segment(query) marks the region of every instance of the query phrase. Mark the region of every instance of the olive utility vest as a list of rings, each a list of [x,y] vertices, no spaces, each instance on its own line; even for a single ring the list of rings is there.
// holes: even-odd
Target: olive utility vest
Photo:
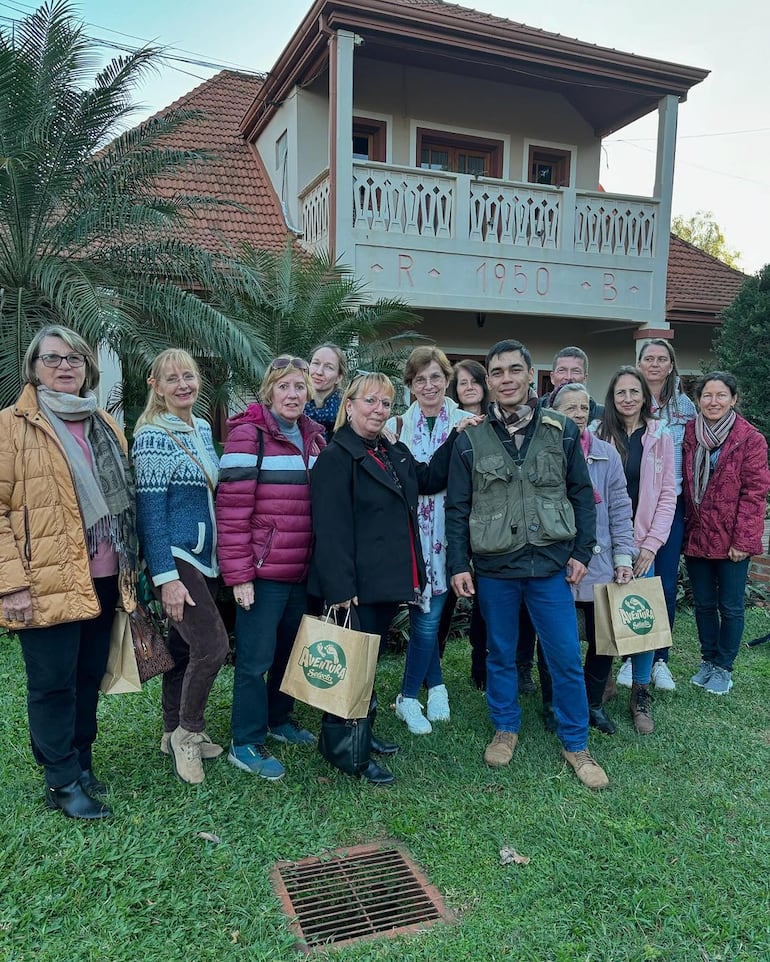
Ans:
[[[574,510],[566,492],[566,458],[562,444],[565,416],[549,410],[541,413],[523,462],[517,463],[511,457],[493,427],[488,421],[466,431],[473,451],[472,487],[473,495],[469,524],[471,549],[474,554],[488,555],[515,552],[526,545],[543,546],[574,538],[576,534]]]

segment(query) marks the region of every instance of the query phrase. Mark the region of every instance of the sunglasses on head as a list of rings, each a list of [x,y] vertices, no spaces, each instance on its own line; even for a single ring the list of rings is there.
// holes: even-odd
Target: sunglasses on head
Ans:
[[[291,366],[301,371],[309,371],[309,366],[308,362],[301,358],[297,357],[290,358],[286,357],[279,357],[272,361],[268,370],[274,371],[286,369]]]

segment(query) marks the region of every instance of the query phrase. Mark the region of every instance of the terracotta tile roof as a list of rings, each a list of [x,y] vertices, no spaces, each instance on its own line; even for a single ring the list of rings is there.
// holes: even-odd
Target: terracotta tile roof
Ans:
[[[237,251],[240,244],[246,242],[260,249],[278,250],[283,248],[287,233],[279,202],[255,148],[245,142],[239,132],[240,122],[262,84],[261,77],[223,70],[159,112],[161,116],[175,107],[198,111],[201,116],[184,124],[175,134],[163,142],[179,148],[209,151],[216,158],[158,182],[161,193],[204,196],[237,202],[248,210],[223,207],[203,209],[191,216],[180,235],[210,251]]]
[[[746,279],[746,275],[740,271],[732,268],[672,233],[669,253],[666,307],[668,320],[690,320],[698,322],[718,323],[720,312],[729,305]]]

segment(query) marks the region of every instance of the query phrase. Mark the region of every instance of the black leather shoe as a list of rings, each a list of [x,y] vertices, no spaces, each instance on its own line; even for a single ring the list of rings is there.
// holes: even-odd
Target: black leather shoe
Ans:
[[[547,731],[555,734],[557,731],[557,722],[552,703],[548,702],[544,702],[542,708],[542,714],[544,726]]]
[[[537,688],[532,676],[532,670],[530,666],[523,665],[517,668],[518,680],[518,688],[519,694],[536,694]]]
[[[48,788],[46,794],[46,803],[49,808],[61,810],[67,817],[86,820],[96,820],[110,817],[112,813],[109,808],[86,793],[79,781],[76,780],[58,788]]]
[[[370,760],[367,769],[361,773],[360,778],[374,785],[388,785],[395,782],[395,777],[392,773],[380,767],[372,760]]]
[[[385,742],[372,735],[371,742],[371,753],[381,756],[391,756],[397,754],[400,750],[400,746],[394,743]]]
[[[611,720],[602,707],[589,707],[589,722],[590,726],[608,735],[614,735],[616,732],[616,728]]]
[[[78,781],[85,792],[91,795],[107,795],[109,790],[107,786],[95,777],[91,769],[84,769],[80,775]]]

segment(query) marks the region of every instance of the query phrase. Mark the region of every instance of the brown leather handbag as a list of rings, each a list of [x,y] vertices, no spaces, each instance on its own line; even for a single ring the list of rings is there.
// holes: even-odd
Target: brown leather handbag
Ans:
[[[173,668],[175,664],[164,637],[163,622],[151,609],[139,603],[135,610],[128,615],[139,677],[142,683]]]

